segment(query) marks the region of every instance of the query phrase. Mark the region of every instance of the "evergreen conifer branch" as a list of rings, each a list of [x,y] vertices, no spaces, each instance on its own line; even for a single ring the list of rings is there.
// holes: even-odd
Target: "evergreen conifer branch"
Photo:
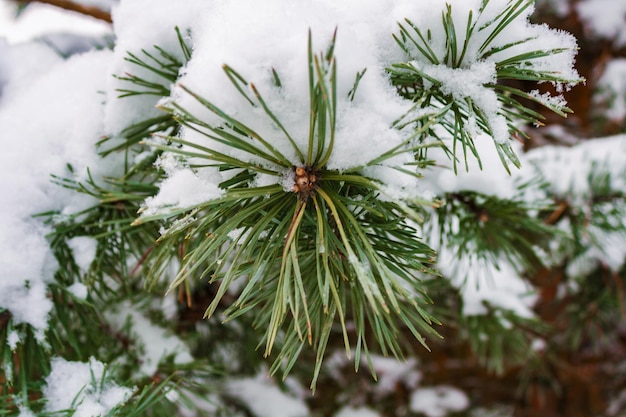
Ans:
[[[482,4],[476,15],[470,10],[465,28],[457,28],[452,15],[452,6],[448,5],[442,13],[441,25],[446,37],[445,48],[440,54],[433,45],[432,35],[429,28],[420,28],[408,19],[399,24],[399,33],[392,36],[407,56],[407,62],[393,63],[388,69],[392,82],[405,99],[424,102],[423,107],[430,106],[441,109],[439,124],[453,141],[450,153],[453,158],[455,172],[458,152],[465,160],[471,154],[480,161],[480,156],[476,153],[473,141],[479,132],[486,133],[495,139],[499,155],[507,171],[509,162],[519,167],[518,159],[496,124],[504,123],[511,138],[528,138],[519,122],[541,125],[545,117],[529,107],[524,101],[537,103],[564,117],[572,111],[557,97],[550,97],[549,93],[526,92],[509,85],[514,81],[549,82],[567,88],[584,80],[552,71],[533,67],[533,62],[542,58],[572,52],[565,48],[557,48],[526,51],[513,56],[508,56],[510,49],[531,43],[535,38],[525,38],[502,45],[495,41],[515,19],[533,4],[533,0],[514,0],[493,19],[485,21],[483,14],[490,2],[486,0]],[[494,66],[494,81],[483,81],[484,94],[496,94],[498,110],[486,108],[485,103],[476,102],[480,98],[471,94],[461,97],[462,92],[449,91],[445,79],[439,79],[437,75],[443,67],[458,72],[457,76],[463,76],[462,71],[482,63],[487,63]],[[476,57],[468,55],[468,45],[481,41]],[[442,137],[437,131],[431,131],[433,137]],[[459,34],[465,34],[462,45]]]
[[[463,333],[462,338],[468,340],[475,355],[487,370],[501,374],[513,367],[522,366],[539,353],[533,350],[532,343],[548,334],[549,326],[534,318],[524,318],[509,310],[488,306],[488,313],[484,315],[468,315],[459,317],[459,325]]]
[[[113,330],[103,314],[111,305],[133,297],[139,287],[144,293],[142,302],[132,301],[137,309],[147,309],[146,301],[161,298],[166,289],[166,282],[146,282],[141,272],[152,265],[146,257],[153,249],[153,242],[158,238],[160,225],[156,222],[130,227],[142,202],[156,193],[163,174],[153,165],[161,152],[152,150],[141,159],[135,157],[149,148],[140,143],[154,134],[175,135],[180,127],[170,114],[160,116],[139,122],[127,128],[117,138],[106,138],[97,144],[104,158],[120,152],[125,155],[124,174],[118,178],[94,178],[89,171],[85,182],[75,180],[73,167],[68,165],[70,177],[53,176],[52,181],[60,186],[93,197],[96,204],[86,210],[70,214],[51,212],[37,214],[54,230],[48,239],[59,266],[54,282],[49,287],[49,294],[54,306],[49,328],[44,337],[27,324],[14,325],[9,311],[1,312],[4,321],[0,327],[0,338],[5,342],[11,333],[19,335],[19,341],[13,349],[7,342],[0,343],[0,361],[3,370],[0,400],[2,410],[11,413],[18,412],[18,406],[41,414],[46,403],[38,399],[44,386],[43,377],[50,372],[50,362],[53,356],[62,355],[66,360],[86,361],[98,351],[99,359],[108,363],[119,361],[126,364],[113,372],[128,386],[139,386],[138,391],[127,403],[110,411],[110,415],[145,415],[146,410],[159,410],[155,416],[171,416],[179,407],[165,398],[164,393],[175,389],[181,396],[206,394],[207,387],[192,384],[202,373],[213,372],[203,361],[194,361],[184,375],[180,364],[168,370],[163,364],[159,370],[161,382],[154,383],[150,378],[138,379],[133,375],[140,359],[123,347],[133,338]],[[143,51],[141,55],[129,54],[129,62],[159,76],[162,81],[154,82],[132,75],[117,78],[133,86],[119,91],[121,98],[133,95],[154,95],[169,96],[171,83],[176,80],[183,62],[177,55],[189,60],[190,51],[180,31],[176,29],[181,52],[172,54],[156,46],[157,55]],[[80,270],[68,242],[77,237],[92,237],[97,243],[95,257],[87,271]],[[76,283],[84,284],[89,290],[89,298],[83,300],[73,295],[67,288]],[[179,253],[168,253],[167,264],[175,261]],[[163,277],[170,276],[161,270]]]
[[[193,52],[186,36],[177,29],[178,51],[158,47],[128,52],[127,63],[136,70],[118,76],[120,100],[143,95],[165,113],[138,122],[96,144],[103,158],[124,154],[123,172],[118,178],[89,176],[78,182],[70,165],[68,178],[53,176],[55,184],[93,197],[94,206],[70,215],[52,212],[38,214],[54,231],[48,238],[59,268],[52,283],[45,283],[53,308],[46,337],[26,323],[17,324],[8,310],[0,310],[0,415],[49,414],[41,397],[53,356],[84,362],[92,356],[116,365],[92,382],[95,387],[116,381],[137,388],[129,401],[110,410],[109,415],[170,417],[185,406],[198,411],[198,399],[225,389],[210,384],[221,364],[228,376],[261,371],[261,358],[248,348],[255,344],[273,360],[269,374],[303,371],[316,389],[327,350],[339,347],[358,369],[364,360],[375,378],[374,352],[401,358],[409,344],[432,345],[439,319],[467,344],[485,368],[499,372],[531,361],[527,378],[552,378],[563,350],[600,346],[619,320],[626,293],[625,268],[606,242],[625,242],[626,198],[614,171],[594,166],[588,179],[589,193],[570,198],[541,183],[542,196],[554,197],[554,204],[516,195],[511,198],[464,190],[438,195],[446,204],[385,183],[386,175],[419,180],[423,167],[441,168],[427,154],[438,147],[457,165],[469,170],[468,156],[483,164],[477,137],[491,134],[503,165],[520,163],[508,140],[528,138],[523,124],[541,124],[544,118],[535,103],[565,118],[570,111],[563,100],[538,91],[525,91],[522,85],[547,82],[565,90],[582,79],[533,64],[572,54],[571,48],[535,49],[536,38],[506,36],[532,6],[532,0],[510,0],[502,10],[486,18],[491,0],[485,0],[460,20],[448,4],[433,28],[404,19],[393,37],[406,58],[403,62],[384,62],[391,86],[410,109],[388,126],[403,137],[366,162],[335,170],[344,106],[360,108],[359,88],[371,88],[367,67],[348,77],[348,86],[335,58],[336,29],[327,47],[315,54],[310,31],[307,46],[308,106],[301,111],[309,132],[294,134],[293,121],[277,109],[275,96],[290,98],[284,68],[267,66],[266,82],[256,83],[240,68],[222,65],[231,94],[256,114],[251,123],[225,99],[203,95],[185,65],[205,44]],[[551,258],[562,282],[557,301],[567,306],[561,317],[567,324],[562,343],[544,323],[496,302],[483,301],[484,314],[467,313],[462,276],[442,276],[435,269],[437,252],[423,240],[431,233],[439,237],[439,245],[457,257],[485,263],[485,273],[510,265],[522,283],[543,263]],[[129,315],[120,329],[111,325],[109,314],[123,303],[161,328],[175,330],[197,359],[181,365],[173,354],[161,359],[154,374],[137,376],[143,355]],[[164,199],[170,179],[182,172],[211,191],[187,203]],[[74,238],[92,238],[97,242],[94,260],[85,270],[71,244]],[[450,74],[475,75],[487,69],[473,85],[483,92],[463,94],[449,86]],[[155,307],[169,290],[180,295],[173,319]],[[228,398],[226,407],[217,400],[215,415],[227,415],[240,406]],[[88,298],[78,297],[69,287],[77,283],[88,287]],[[70,409],[57,414],[71,416],[81,398],[78,394]],[[199,304],[207,321],[197,326]],[[314,367],[303,365],[302,358],[314,359]]]
[[[438,236],[440,236],[440,245],[445,244],[456,250],[459,256],[471,256],[481,259],[488,259],[496,263],[500,259],[504,258],[526,271],[531,272],[542,266],[540,248],[545,246],[560,233],[557,229],[547,224],[540,214],[548,211],[551,206],[548,202],[534,202],[529,204],[522,199],[504,199],[469,191],[450,193],[443,198],[447,203],[437,210]]]
[[[346,351],[350,355],[351,341],[345,323],[353,307],[362,319],[358,321],[359,344],[367,355],[364,325],[371,323],[378,344],[384,353],[401,356],[398,340],[399,328],[392,317],[396,317],[423,343],[423,334],[435,334],[430,325],[434,320],[420,305],[429,301],[421,292],[417,273],[433,273],[434,253],[419,238],[410,221],[421,221],[420,207],[409,201],[379,199],[385,187],[355,169],[340,172],[327,170],[326,165],[333,151],[337,107],[334,38],[325,52],[313,54],[309,37],[309,87],[311,100],[309,137],[306,149],[300,149],[276,114],[271,110],[258,89],[234,69],[225,64],[224,69],[236,92],[252,106],[260,108],[290,143],[299,160],[292,161],[269,141],[207,99],[181,85],[182,90],[220,119],[220,124],[210,125],[173,101],[165,107],[180,124],[201,134],[206,140],[192,142],[178,137],[165,137],[167,144],[155,147],[183,158],[195,170],[210,169],[237,172],[231,179],[220,183],[220,196],[192,207],[149,209],[134,224],[141,224],[160,219],[179,219],[159,238],[157,250],[150,255],[154,271],[162,271],[168,258],[157,254],[174,252],[177,247],[184,245],[181,269],[171,286],[175,287],[186,281],[207,278],[218,288],[206,314],[212,316],[234,279],[245,277],[247,282],[237,299],[224,313],[232,319],[252,310],[256,311],[255,326],[265,330],[265,355],[272,354],[274,345],[280,340],[281,348],[272,371],[285,363],[287,373],[305,345],[312,345],[318,354],[313,383],[314,387],[333,322],[338,319],[341,324]],[[255,186],[254,181],[259,174],[274,176],[275,185]],[[399,145],[373,161],[372,165],[380,163],[402,152]],[[414,146],[408,139],[403,151],[413,153],[425,146]],[[425,126],[435,122],[431,114],[416,119]],[[251,159],[223,150],[223,145]]]
[[[551,220],[557,228],[561,228],[565,232],[553,247],[555,257],[561,262],[568,264],[571,269],[570,278],[575,280],[584,278],[587,274],[600,269],[614,270],[620,266],[615,264],[618,260],[611,256],[612,246],[606,242],[626,241],[626,232],[623,227],[622,219],[626,216],[626,193],[615,185],[626,181],[626,169],[616,172],[610,167],[599,161],[592,161],[585,187],[587,191],[582,194],[573,190],[570,196],[555,195],[555,201],[560,204],[560,209]],[[596,256],[603,253],[606,258],[611,260],[612,265],[597,265]]]
[[[170,114],[165,113],[133,124],[122,131],[118,137],[107,137],[96,143],[103,158],[124,153],[124,174],[118,178],[104,178],[98,183],[88,171],[87,181],[79,182],[72,178],[53,177],[53,181],[59,185],[95,197],[97,204],[81,212],[61,216],[57,213],[41,213],[48,223],[54,226],[53,242],[62,242],[77,236],[90,236],[98,239],[98,251],[92,270],[97,271],[101,278],[105,276],[115,277],[124,283],[123,278],[137,273],[143,266],[145,255],[153,250],[153,243],[158,237],[159,224],[155,223],[138,227],[131,226],[143,201],[158,192],[158,184],[164,175],[154,166],[162,151],[148,148],[141,142],[155,134],[176,135],[180,127]],[[180,71],[191,52],[181,31],[176,26],[175,31],[178,41],[179,51],[169,52],[158,46],[154,47],[157,54],[142,50],[141,54],[128,53],[126,60],[135,66],[159,77],[154,81],[132,74],[116,77],[130,86],[119,90],[119,100],[129,96],[146,95],[169,96],[171,84],[177,79]],[[71,253],[66,253],[59,261],[63,266],[73,262]],[[126,257],[133,257],[140,263],[133,269],[129,269]],[[167,259],[172,260],[176,258],[175,252]],[[68,170],[73,173],[71,165]],[[143,158],[137,158],[141,153]]]

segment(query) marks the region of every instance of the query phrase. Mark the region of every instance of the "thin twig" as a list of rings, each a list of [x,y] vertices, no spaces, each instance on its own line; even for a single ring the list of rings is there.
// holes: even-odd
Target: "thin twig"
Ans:
[[[20,0],[15,2],[23,4],[39,2],[51,5],[60,8],[76,12],[93,17],[100,20],[110,23],[112,23],[111,15],[109,11],[101,9],[97,7],[84,5],[67,0]]]

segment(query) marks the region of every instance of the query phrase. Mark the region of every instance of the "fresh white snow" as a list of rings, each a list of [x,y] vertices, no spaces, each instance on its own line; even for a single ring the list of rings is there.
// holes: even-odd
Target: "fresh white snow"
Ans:
[[[583,0],[574,5],[583,23],[591,34],[614,42],[617,47],[626,45],[626,2],[611,0]]]
[[[423,413],[428,417],[445,417],[450,412],[457,412],[465,410],[469,405],[469,399],[464,392],[454,387],[443,385],[432,387],[425,387],[418,389],[412,393],[410,400],[410,407],[411,411]]]
[[[354,407],[348,406],[339,410],[333,417],[380,417],[381,414],[370,409],[366,407]]]
[[[25,42],[50,33],[70,33],[83,35],[98,36],[106,35],[111,33],[111,28],[109,24],[103,21],[81,15],[73,12],[69,13],[58,8],[47,4],[34,2],[21,14],[19,19],[14,19],[16,5],[8,0],[0,0],[0,38],[5,38],[11,43]],[[98,2],[102,4],[107,3],[112,4],[112,1],[102,0],[91,0],[92,3]],[[89,0],[83,0],[86,4]]]
[[[231,379],[228,383],[227,390],[230,394],[241,401],[258,417],[305,417],[309,415],[309,411],[308,407],[302,398],[283,392],[272,379],[267,377],[262,374],[253,378]]]
[[[50,374],[45,378],[46,385],[43,390],[46,401],[45,411],[56,412],[70,409],[74,409],[73,417],[95,417],[106,416],[111,410],[127,401],[133,393],[133,389],[120,386],[109,380],[106,371],[106,366],[92,357],[88,363],[70,361],[57,357],[52,360]]]
[[[73,57],[65,61],[57,61],[38,76],[31,70],[32,77],[27,84],[18,76],[15,82],[21,89],[12,92],[13,80],[7,82],[8,98],[0,100],[0,124],[2,128],[3,151],[0,155],[0,162],[3,180],[0,184],[0,194],[7,196],[0,209],[0,252],[2,256],[0,264],[0,306],[10,309],[16,323],[28,323],[40,330],[47,328],[47,318],[52,305],[46,294],[46,286],[52,279],[57,265],[45,236],[52,230],[32,215],[53,210],[69,215],[97,203],[93,197],[63,188],[53,183],[51,175],[83,181],[87,179],[87,168],[96,177],[106,174],[113,175],[119,173],[115,160],[101,160],[93,143],[103,135],[103,103],[105,99],[101,93],[109,74],[110,51],[103,50]],[[28,65],[38,65],[33,59],[9,62],[14,65],[25,64],[24,69],[28,71]],[[23,53],[37,48],[26,48]],[[18,72],[11,70],[8,76]]]
[[[597,91],[594,97],[594,101],[600,105],[601,111],[600,116],[616,122],[624,121],[626,118],[626,58],[617,58],[608,62],[601,76],[598,80],[596,85]]]
[[[137,377],[154,375],[161,360],[171,355],[175,364],[183,364],[194,361],[189,348],[180,338],[163,328],[154,324],[144,315],[140,312],[129,302],[125,301],[113,307],[104,314],[115,331],[121,332],[128,329],[128,334],[132,339],[136,350],[141,353],[141,363],[136,372]]]

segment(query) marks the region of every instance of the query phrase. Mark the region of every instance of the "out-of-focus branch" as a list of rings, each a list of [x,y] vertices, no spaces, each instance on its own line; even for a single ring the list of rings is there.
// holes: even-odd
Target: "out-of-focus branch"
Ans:
[[[16,0],[16,3],[24,4],[38,2],[52,5],[64,9],[80,13],[86,15],[111,23],[112,21],[110,12],[93,6],[88,6],[68,0]]]

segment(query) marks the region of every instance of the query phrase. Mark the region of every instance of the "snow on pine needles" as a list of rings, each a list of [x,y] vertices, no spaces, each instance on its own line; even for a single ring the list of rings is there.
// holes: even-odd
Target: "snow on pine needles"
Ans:
[[[401,356],[400,326],[405,326],[423,344],[425,335],[436,335],[422,282],[424,276],[438,277],[434,245],[421,225],[448,194],[468,190],[508,198],[515,195],[517,184],[506,171],[520,162],[511,140],[523,138],[525,123],[541,124],[541,116],[520,104],[526,98],[564,116],[569,111],[559,94],[581,81],[573,66],[577,45],[572,35],[531,23],[532,0],[440,1],[423,4],[408,0],[318,0],[306,2],[237,0],[208,2],[196,1],[184,7],[163,1],[123,0],[112,11],[116,39],[114,50],[91,51],[64,61],[39,50],[52,67],[28,83],[0,56],[0,118],[9,151],[0,156],[5,179],[0,192],[9,197],[2,220],[3,276],[12,277],[0,282],[0,307],[10,311],[15,323],[27,323],[44,333],[53,307],[45,295],[59,265],[49,247],[49,233],[72,215],[104,202],[120,203],[108,212],[142,207],[137,217],[100,222],[124,225],[122,237],[151,227],[161,233],[108,252],[117,256],[134,244],[120,269],[145,280],[147,288],[169,279],[182,296],[206,279],[217,288],[206,313],[233,319],[254,312],[254,326],[261,329],[265,355],[276,359],[270,371],[290,371],[303,348],[311,345],[316,352],[314,387],[331,329],[340,327],[347,355],[369,355],[369,325],[383,353]],[[502,306],[527,317],[531,314],[516,278],[501,291],[465,291],[467,314],[480,314],[489,298],[516,299]],[[67,243],[82,274],[88,274],[92,258],[107,252],[100,249],[115,232],[100,233],[98,244],[72,235]],[[552,84],[555,93],[519,90],[506,83],[519,80]],[[88,300],[92,286],[67,286],[77,299]],[[222,301],[230,284],[237,287],[235,300],[223,311]],[[447,251],[444,275],[456,275],[453,252]],[[110,315],[107,319],[120,327],[135,314]],[[80,194],[62,187],[71,181],[87,185]],[[189,355],[176,338],[169,341],[188,363]],[[98,195],[101,182],[123,190]],[[161,350],[152,354],[148,373],[154,372]],[[491,179],[473,181],[484,166]],[[53,213],[47,224],[34,214]],[[489,273],[493,265],[486,261],[479,272]],[[129,311],[136,306],[127,300],[119,304]],[[23,249],[15,251],[15,241],[23,242]],[[451,280],[460,289],[464,279]]]

